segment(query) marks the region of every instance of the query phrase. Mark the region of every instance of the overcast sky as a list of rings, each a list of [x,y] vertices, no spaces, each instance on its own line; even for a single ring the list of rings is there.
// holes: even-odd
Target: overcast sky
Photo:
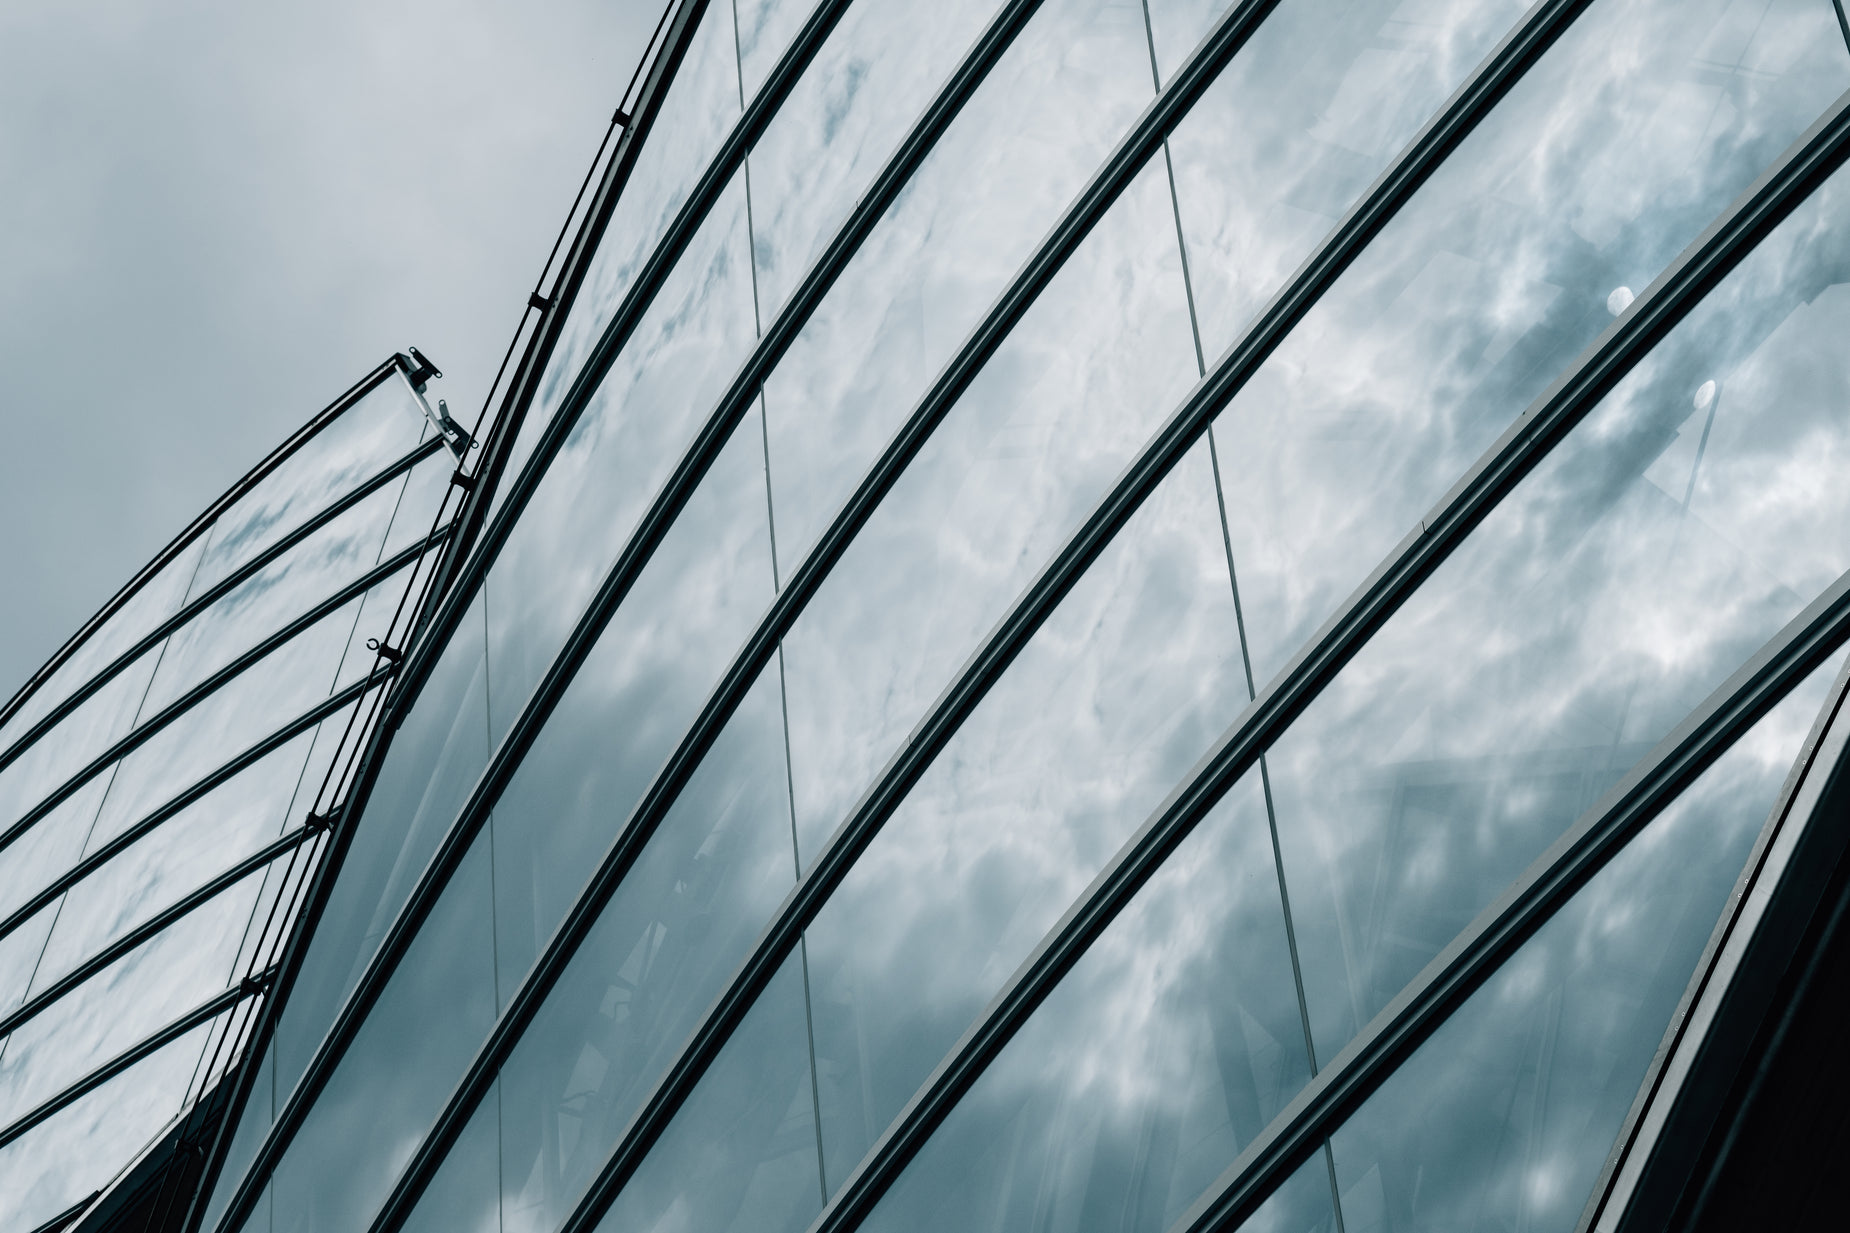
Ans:
[[[552,241],[658,16],[664,0],[325,0],[289,5],[200,0],[0,0],[0,551],[0,704],[141,565],[275,444],[391,352],[416,343],[446,370],[433,392],[475,415]]]

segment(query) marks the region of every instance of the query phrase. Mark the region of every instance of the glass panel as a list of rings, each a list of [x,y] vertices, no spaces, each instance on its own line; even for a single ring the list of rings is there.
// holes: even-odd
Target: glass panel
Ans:
[[[92,695],[0,772],[0,834],[9,834],[12,828],[129,731],[162,651],[158,645],[143,653],[137,660]],[[33,830],[49,821],[49,816],[32,825]]]
[[[274,1117],[274,1108],[278,1095],[275,1084],[275,1052],[273,1043],[258,1064],[258,1070],[220,1171],[221,1183],[215,1186],[204,1208],[204,1216],[197,1228],[205,1233],[214,1233],[237,1182],[249,1167]],[[245,1227],[255,1232],[268,1233],[270,1225],[267,1206],[268,1190],[266,1186],[258,1211]]]
[[[769,74],[801,29],[816,5],[813,0],[735,0],[738,46],[744,94],[747,99],[755,98]],[[852,20],[852,7],[844,20]]]
[[[81,881],[67,893],[58,926],[41,960],[39,986],[67,971],[275,839],[283,830],[286,809],[296,790],[313,734],[303,734],[193,803]]]
[[[391,743],[343,864],[276,1028],[277,1092],[289,1093],[476,782],[487,760],[486,694],[482,639],[482,602],[479,597],[462,620]],[[221,1191],[236,1181],[227,1174],[219,1184]]]
[[[755,420],[746,423],[723,452],[565,694],[542,736],[498,801],[492,824],[493,902],[474,899],[472,891],[454,884],[442,894],[444,902],[462,894],[468,906],[439,911],[424,928],[450,927],[466,913],[469,928],[492,928],[499,997],[509,996],[583,887],[585,879],[708,694],[725,663],[772,595],[762,462],[762,432]],[[414,1143],[434,1118],[488,1030],[468,1039],[459,1025],[449,1050],[421,1050],[372,1076],[364,1088],[373,1103],[391,1110],[397,1133]],[[461,1024],[470,1016],[428,996],[417,1013]],[[401,965],[380,1005],[402,984],[419,980]],[[348,1056],[340,1070],[373,1063]],[[788,843],[787,816],[779,834]]]
[[[505,1170],[496,1139],[500,1112],[496,1091],[491,1091],[487,1100],[479,1106],[433,1178],[422,1200],[400,1227],[406,1233],[505,1233],[506,1227],[500,1213],[499,1180]]]
[[[1239,1228],[1240,1233],[1327,1233],[1334,1228],[1340,1233],[1347,1233],[1346,1226],[1336,1226],[1329,1168],[1325,1154],[1318,1153],[1303,1164],[1284,1181]]]
[[[860,0],[851,6],[751,152],[753,234],[758,300],[762,319],[768,324],[916,119],[976,39],[997,7],[996,0],[947,0],[926,6],[904,0]],[[740,11],[742,48],[750,15]],[[755,19],[768,22],[774,15],[759,6]],[[785,10],[810,7],[787,2]]]
[[[503,1067],[499,1085],[504,1230],[543,1233],[559,1227],[651,1087],[667,1069],[795,881],[778,678],[774,665],[766,669],[679,796]]]
[[[202,593],[343,494],[390,465],[418,445],[427,422],[407,384],[395,374],[387,378],[260,481],[218,519],[190,594]]]
[[[1274,746],[1268,761],[1318,1057],[1329,1057],[1567,825],[1850,563],[1850,500],[1829,477],[1850,461],[1850,354],[1837,344],[1850,324],[1849,173],[1840,172],[1792,215],[1582,421],[1382,628]]]
[[[1021,32],[848,267],[765,386],[779,556],[793,568],[853,490],[933,380],[1152,95],[1141,9],[1122,0],[1049,0]],[[1166,220],[1142,242],[1174,235],[1173,220]],[[987,380],[994,385],[1007,361],[995,360]],[[1079,287],[1069,288],[1046,298],[1062,300]]]
[[[1233,0],[1143,0],[1150,24],[1153,53],[1162,80],[1167,82],[1209,30],[1215,21],[1231,4]],[[1285,98],[1273,99],[1265,112],[1255,114],[1253,119],[1260,124],[1290,104]],[[1352,10],[1345,22],[1363,26],[1369,18]],[[1333,25],[1328,33],[1332,40],[1343,38],[1343,30]],[[1278,23],[1277,11],[1265,18],[1268,23]],[[1393,0],[1398,7],[1411,7],[1403,0]],[[1223,74],[1240,71],[1237,66],[1232,70],[1223,70]],[[1288,9],[1293,7],[1288,1],[1279,8]],[[1279,68],[1296,69],[1297,65],[1284,65]]]
[[[217,1021],[198,1027],[73,1103],[0,1151],[0,1227],[33,1230],[102,1187],[179,1113],[206,1043]]]
[[[9,917],[81,858],[109,782],[107,774],[93,779],[32,826],[24,835],[0,852],[0,921]]]
[[[181,607],[196,570],[209,532],[208,528],[124,603],[123,607],[75,651],[0,729],[0,755],[4,755],[11,746],[57,705]]]
[[[792,956],[779,971],[596,1227],[599,1233],[671,1227],[679,1233],[799,1233],[821,1209],[812,1080],[805,1043],[804,982],[800,956]]]
[[[1087,240],[941,424],[824,583],[785,641],[793,778],[801,850],[806,862],[1023,587],[1092,508],[1196,375],[1167,188],[1160,166],[1145,171]],[[1070,35],[1083,43],[1125,23],[1108,22]],[[773,469],[778,518],[786,507]]]
[[[1568,362],[1850,83],[1850,68],[1828,7],[1805,0],[1645,0],[1592,6],[1527,74],[1332,289],[1218,419],[1216,440],[1239,474],[1227,484],[1227,515],[1256,678],[1264,683]],[[1220,259],[1195,247],[1193,271],[1204,304]],[[1184,190],[1183,207],[1210,205]]]
[[[170,636],[141,713],[149,717],[377,565],[380,547],[397,502],[400,484],[392,484],[373,494],[319,530],[193,618]]]
[[[635,279],[740,115],[733,15],[729,3],[710,3],[664,98],[662,108],[620,196],[512,448],[492,508],[497,509]],[[581,422],[572,437],[583,446],[588,431]],[[716,374],[702,374],[708,381],[725,380],[729,365]],[[683,256],[677,266],[698,269],[699,261]],[[727,215],[726,198],[721,198],[712,214]],[[596,418],[599,408],[593,404],[582,418]],[[712,233],[711,214],[701,230]],[[669,286],[656,299],[672,298]],[[633,342],[625,351],[644,350]]]
[[[434,455],[412,471],[403,485],[393,488],[399,495],[388,534],[380,554],[382,560],[390,557],[421,540],[431,532],[440,508],[452,489],[450,478],[457,471],[453,456],[445,450]],[[463,495],[458,489],[455,499],[450,502],[449,517],[454,518],[461,510]]]
[[[583,609],[705,419],[738,357],[751,345],[753,326],[743,177],[735,177],[561,449],[494,565],[489,586],[488,614],[491,717],[495,737],[505,731],[553,660]]]
[[[1161,1233],[1272,1119],[1310,1075],[1260,775],[1249,771],[1078,963],[972,1088],[881,1200],[867,1229],[1028,1228],[1054,1233],[1107,1229],[1130,1233]],[[1178,912],[1177,903],[1199,904],[1201,911]]]
[[[62,905],[61,896],[17,924],[0,939],[0,1015],[11,1013],[23,1003],[31,987],[34,974],[48,937]]]
[[[585,880],[709,696],[731,658],[773,598],[760,421],[754,414],[740,424],[599,639],[495,806],[497,959],[503,990],[513,990],[585,884]],[[501,604],[500,590],[490,589],[489,611]]]
[[[926,772],[817,917],[807,936],[826,1161],[831,1187],[838,1185],[1019,963],[1248,700],[1207,449],[1204,442],[1169,476],[1038,633]]]
[[[253,875],[210,901],[40,1010],[7,1037],[0,1058],[0,1126],[10,1123],[107,1061],[224,990],[261,879]],[[41,967],[33,982],[32,994],[40,993],[58,976]]]
[[[274,1171],[274,1232],[360,1230],[377,1209],[472,1052],[494,1022],[496,1004],[489,905],[491,894],[490,833],[480,833],[432,914]]]
[[[1169,141],[1203,347],[1210,360],[1222,353],[1504,35],[1525,14],[1526,0],[1283,0],[1178,125]],[[1168,31],[1187,31],[1183,55],[1207,29],[1202,0],[1152,0],[1153,37],[1166,74],[1181,58],[1165,51]]]
[[[1573,1230],[1665,1028],[1842,659],[1841,652],[1750,731],[1597,874],[1368,1099],[1331,1139],[1346,1231],[1510,1229]]]
[[[91,846],[100,845],[140,818],[327,698],[334,673],[353,627],[360,600],[352,601],[315,623],[170,722],[118,763],[93,833]],[[393,586],[389,578],[381,587]]]

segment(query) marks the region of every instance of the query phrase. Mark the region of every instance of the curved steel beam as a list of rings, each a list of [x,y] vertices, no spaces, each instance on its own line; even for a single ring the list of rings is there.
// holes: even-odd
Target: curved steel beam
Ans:
[[[320,620],[413,563],[444,533],[414,544],[366,572],[218,670],[109,747],[24,814],[20,820],[0,835],[0,852],[100,772],[135,749],[260,660]]]
[[[419,924],[461,858],[495,800],[546,721],[572,677],[746,412],[765,378],[769,376],[854,255],[971,96],[1038,8],[1042,0],[1011,0],[996,15],[900,145],[763,335],[628,543],[563,650],[508,735],[460,815],[456,829],[430,868],[431,889],[419,888],[412,899],[423,907],[411,921]],[[516,994],[371,1226],[375,1233],[400,1228],[524,1025],[529,1021],[556,975],[541,969]],[[397,960],[396,954],[378,980],[380,990]]]
[[[5,723],[60,665],[150,579],[182,552],[207,527],[320,431],[396,370],[396,360],[389,358],[358,381],[254,467],[183,530],[89,619],[0,709],[0,726]]]
[[[20,756],[29,746],[141,655],[319,529],[443,447],[435,437],[412,450],[385,469],[360,484],[190,602],[117,657],[56,706],[0,755],[0,771]]]
[[[1506,432],[1251,705],[1089,887],[937,1068],[830,1203],[812,1230],[841,1230],[854,1225],[1063,976],[1236,780],[1416,588],[1601,397],[1850,152],[1850,97],[1848,93],[1663,273]],[[1186,1228],[1218,1228],[1250,1209],[1256,1189],[1241,1185],[1231,1199]],[[1325,1091],[1343,1073],[1338,1058],[1315,1081]],[[1815,606],[1844,603],[1838,588]],[[1814,665],[1829,651],[1827,646],[1803,662]],[[1842,636],[1833,610],[1830,638]],[[1275,1163],[1265,1163],[1266,1177],[1277,1178]],[[1292,1152],[1304,1147],[1302,1137],[1292,1137]],[[1437,1017],[1421,1019],[1423,1034]]]
[[[230,989],[201,1005],[124,1052],[4,1128],[0,1130],[0,1147],[7,1145],[61,1110],[161,1048],[233,1007],[246,998],[262,990],[264,982],[258,981]],[[95,1198],[92,1194],[77,1211]]]

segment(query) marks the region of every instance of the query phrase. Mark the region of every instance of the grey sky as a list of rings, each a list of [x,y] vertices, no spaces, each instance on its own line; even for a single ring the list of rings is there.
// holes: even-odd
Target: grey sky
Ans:
[[[659,14],[664,0],[456,0],[327,0],[284,7],[210,0],[6,0],[0,15],[0,703],[175,532],[275,444],[390,352],[415,342],[447,372],[433,390],[473,418],[579,182]]]

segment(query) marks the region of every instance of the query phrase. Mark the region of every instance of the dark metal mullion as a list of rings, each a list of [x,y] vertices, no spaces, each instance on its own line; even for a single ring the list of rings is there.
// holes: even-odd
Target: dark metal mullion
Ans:
[[[192,601],[103,668],[58,705],[0,755],[0,770],[12,762],[38,739],[139,657],[268,565],[328,523],[409,470],[442,447],[441,439],[432,438],[350,491]]]
[[[541,437],[515,485],[476,543],[476,530],[499,480],[500,459],[487,460],[466,504],[454,548],[446,556],[433,576],[437,607],[432,617],[417,617],[416,640],[382,723],[374,730],[362,755],[347,808],[363,808],[397,723],[407,711],[479,589],[499,549],[568,431],[559,421],[578,415],[592,391],[580,380]],[[707,0],[682,0],[674,14],[584,225],[559,276],[555,291],[508,395],[494,432],[511,448],[602,233],[706,7]],[[825,0],[775,67],[755,101],[717,157],[739,160],[804,70],[846,6],[846,0]],[[254,1050],[262,1049],[291,987],[304,950],[343,861],[350,827],[341,829],[317,870],[278,968],[276,996],[268,1000],[252,1038]],[[708,211],[729,177],[710,167],[707,178],[717,181],[702,205],[690,197],[671,232],[664,236],[599,343],[607,347],[620,327],[630,331],[657,289],[700,223],[689,211]],[[221,1218],[221,1229],[243,1220],[257,1194],[251,1179],[267,1174],[307,1109],[291,1095]],[[221,1132],[201,1185],[215,1184],[228,1139]],[[226,1124],[238,1117],[250,1086],[245,1074],[231,1103]],[[738,140],[747,124],[755,125],[749,140]]]
[[[38,911],[112,859],[237,774],[315,726],[354,697],[360,691],[351,685],[304,713],[228,763],[213,771],[87,856],[0,922],[0,938],[6,937]]]
[[[1715,691],[1467,927],[1309,1083],[1172,1228],[1172,1233],[1198,1233],[1232,1226],[1247,1215],[1349,1114],[1539,927],[1669,803],[1850,637],[1850,573],[1846,573]]]
[[[0,725],[4,724],[35,691],[136,592],[183,551],[220,516],[306,443],[384,380],[395,366],[395,360],[389,358],[352,386],[249,471],[194,520],[127,583],[29,678],[0,710]]]
[[[1,851],[100,772],[147,741],[206,698],[303,631],[411,563],[425,551],[429,541],[412,544],[386,562],[377,565],[224,666],[115,743],[22,816],[19,822],[0,836]]]
[[[22,1005],[19,1009],[0,1019],[0,1038],[11,1033],[106,967],[214,898],[225,890],[284,855],[292,851],[321,831],[304,826],[283,836],[212,879],[101,950]]]
[[[420,885],[401,915],[407,923],[401,945],[396,928],[373,960],[382,970],[375,981],[370,970],[354,994],[359,1015],[368,1008],[468,847],[469,842],[585,656],[758,393],[759,387],[788,349],[848,263],[952,121],[1039,6],[1042,0],[1013,0],[994,19],[863,197],[760,341],[615,564],[600,591],[500,749],[426,875],[431,888]],[[402,1222],[504,1057],[558,975],[542,961],[504,1012],[502,1019],[373,1225],[374,1229],[395,1229]],[[659,810],[645,826],[624,828],[626,850],[638,850],[659,819]],[[736,703],[734,698],[712,721],[714,735]],[[633,853],[617,858],[626,870]],[[561,932],[576,935],[569,920]]]
[[[260,988],[234,987],[196,1008],[111,1060],[0,1131],[0,1148],[9,1144],[61,1110],[143,1059],[227,1010],[259,990]]]
[[[913,1101],[863,1165],[889,1180],[1064,974],[1236,779],[1255,764],[1266,747],[1492,508],[1674,324],[1841,161],[1850,145],[1850,97],[1848,92],[1713,224],[1551,385],[1309,642],[1129,842],[1039,947]],[[1530,16],[1563,29],[1575,6],[1537,5]],[[1320,1086],[1340,1073],[1333,1061],[1318,1078]],[[845,1228],[826,1211],[818,1229]],[[858,1178],[837,1195],[837,1205],[845,1203]],[[1512,50],[1508,41],[1492,60]]]

